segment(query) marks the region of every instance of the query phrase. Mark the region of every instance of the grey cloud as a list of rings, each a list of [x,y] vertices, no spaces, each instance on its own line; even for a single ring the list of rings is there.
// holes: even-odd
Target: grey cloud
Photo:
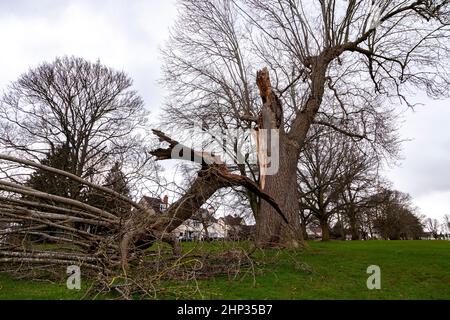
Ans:
[[[80,55],[91,60],[99,59],[105,64],[127,72],[134,80],[135,88],[144,99],[147,107],[154,113],[158,112],[163,100],[164,92],[157,82],[160,76],[159,49],[168,34],[168,29],[174,18],[176,11],[173,1],[133,1],[117,0],[100,1],[82,0],[78,1],[58,0],[43,0],[39,1],[29,0],[0,1],[0,21],[14,21],[12,29],[0,31],[0,38],[12,39],[9,44],[10,50],[19,52],[24,57],[18,57],[13,53],[9,56],[0,52],[3,63],[12,70],[5,71],[0,76],[0,91],[4,90],[7,83],[14,80],[21,73],[41,62],[51,60],[60,55]],[[103,28],[98,30],[94,28],[88,30],[88,36],[94,39],[99,38],[98,43],[92,43],[100,47],[94,49],[84,43],[76,44],[84,36],[83,31],[70,30],[72,34],[61,34],[60,38],[47,34],[65,27],[69,22],[64,19],[70,10],[74,11],[83,18],[83,14],[87,15],[88,23],[98,23]],[[41,33],[36,34],[36,26],[44,29]],[[105,40],[105,32],[110,32],[106,36],[109,40]],[[84,26],[80,20],[80,30]],[[17,61],[7,61],[16,57]],[[18,65],[14,69],[9,65]],[[87,52],[87,56],[79,53]],[[72,50],[66,48],[76,48]]]
[[[403,144],[403,154],[404,158],[400,167],[396,168],[389,173],[389,175],[398,187],[410,193],[414,196],[422,196],[436,192],[441,192],[450,191],[450,101],[434,101],[427,99],[424,106],[418,107],[416,113],[407,112],[405,123],[400,131],[403,138],[412,140]]]

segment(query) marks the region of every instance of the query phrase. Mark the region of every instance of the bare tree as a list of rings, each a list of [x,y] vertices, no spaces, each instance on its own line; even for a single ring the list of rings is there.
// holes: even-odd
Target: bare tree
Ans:
[[[431,218],[427,218],[425,221],[425,225],[429,232],[430,232],[434,239],[438,239],[439,238],[440,224],[438,220],[436,219]]]
[[[354,240],[360,239],[361,221],[360,217],[364,210],[366,201],[377,180],[378,168],[384,164],[379,159],[383,149],[366,143],[356,142],[347,136],[330,129],[318,128],[311,128],[310,133],[310,138],[301,153],[298,169],[298,181],[300,196],[301,220],[307,222],[311,215],[318,220],[322,229],[322,237],[324,241],[329,240],[329,229],[331,220],[336,215],[340,226],[344,228],[344,221],[349,225]]]
[[[447,96],[449,91],[448,68],[449,49],[447,40],[449,35],[448,1],[349,1],[345,2],[327,1],[269,1],[251,0],[245,1],[185,0],[179,2],[180,15],[165,52],[165,75],[163,80],[172,93],[167,109],[174,126],[186,124],[193,120],[206,123],[207,127],[220,126],[235,126],[250,128],[255,122],[257,129],[279,129],[279,151],[280,167],[277,174],[266,177],[262,171],[258,179],[261,187],[279,203],[289,222],[289,228],[274,210],[263,200],[256,220],[258,227],[258,243],[262,246],[278,245],[297,246],[301,241],[298,199],[295,175],[300,154],[310,128],[314,124],[330,127],[356,138],[372,138],[371,132],[379,127],[380,102],[394,102],[410,104],[404,95],[407,90],[413,87],[424,90],[432,97]],[[257,79],[262,105],[258,104],[257,93],[252,77],[260,65],[267,65],[268,69],[258,73]],[[269,69],[273,76],[269,80]]]
[[[334,135],[322,130],[317,133],[314,139],[310,140],[302,152],[299,163],[299,167],[297,172],[299,181],[300,203],[301,211],[309,211],[319,222],[322,232],[322,241],[329,241],[329,219],[339,211],[338,198],[343,184],[340,180],[344,179],[343,174],[342,156],[346,151],[347,147],[344,139],[340,136]],[[303,220],[307,221],[305,216]]]
[[[132,88],[132,80],[123,72],[116,71],[103,65],[99,62],[91,63],[81,58],[71,57],[62,57],[50,63],[44,63],[20,76],[18,80],[12,83],[1,100],[0,109],[0,148],[5,152],[31,160],[41,160],[44,154],[54,154],[59,147],[68,150],[67,160],[71,165],[67,171],[83,178],[91,179],[116,161],[126,159],[126,153],[141,146],[136,130],[144,127],[147,113],[143,106],[143,101]],[[76,198],[81,190],[72,190],[73,197]],[[143,162],[134,164],[135,169]]]
[[[444,231],[446,234],[450,233],[450,215],[446,214],[445,216],[444,214],[443,221],[443,227]]]
[[[379,158],[383,159],[374,147],[364,144],[359,144],[352,147],[344,156],[341,161],[343,168],[343,175],[342,186],[340,190],[340,195],[337,202],[341,204],[341,211],[343,218],[348,225],[352,240],[359,240],[367,237],[368,232],[368,224],[370,224],[365,217],[370,206],[370,200],[372,195],[376,193],[380,178],[379,171],[386,163],[395,158],[397,154],[389,154],[389,158],[385,158],[383,162]],[[392,146],[387,149],[394,149]]]

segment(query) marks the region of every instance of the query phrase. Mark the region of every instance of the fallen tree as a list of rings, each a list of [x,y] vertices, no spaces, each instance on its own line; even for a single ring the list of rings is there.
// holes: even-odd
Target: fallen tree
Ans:
[[[198,211],[217,190],[228,187],[241,186],[260,197],[273,207],[286,224],[287,220],[277,203],[265,193],[251,180],[243,176],[230,173],[228,167],[212,154],[196,151],[182,145],[157,129],[152,131],[162,141],[170,146],[154,150],[150,153],[159,161],[173,158],[174,150],[180,150],[178,157],[199,162],[200,166],[196,179],[185,193],[162,214],[155,214],[153,209],[146,208],[126,197],[110,189],[95,184],[70,173],[31,161],[19,159],[8,155],[0,155],[0,160],[30,168],[44,170],[72,180],[105,194],[112,198],[121,200],[128,203],[132,209],[128,219],[124,221],[111,213],[79,201],[42,192],[4,179],[0,180],[0,190],[6,194],[0,198],[0,219],[8,225],[0,233],[3,240],[0,247],[0,261],[11,263],[38,263],[65,264],[78,262],[89,268],[103,270],[107,273],[112,273],[119,266],[127,273],[129,263],[139,257],[140,253],[157,241],[164,241],[175,245],[171,232]],[[44,252],[31,248],[24,248],[22,239],[31,235],[37,235],[59,243],[75,245],[77,249],[71,252],[54,252],[50,249]],[[89,226],[100,226],[107,229],[107,233],[97,234],[89,232]],[[22,200],[20,197],[25,195],[35,200]],[[50,234],[46,231],[45,227],[52,227],[54,231]],[[77,227],[81,223],[83,227]]]

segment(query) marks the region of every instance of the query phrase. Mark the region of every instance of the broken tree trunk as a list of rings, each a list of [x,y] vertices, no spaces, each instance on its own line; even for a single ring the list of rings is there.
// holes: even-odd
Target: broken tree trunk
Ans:
[[[109,189],[96,185],[64,171],[33,162],[0,154],[0,160],[48,171],[88,186],[113,198],[119,198],[129,203],[133,208],[129,218],[123,224],[120,218],[111,213],[79,201],[49,194],[0,178],[0,188],[7,196],[0,197],[0,218],[6,221],[11,226],[5,235],[17,234],[18,238],[25,233],[29,235],[38,233],[45,238],[79,245],[84,250],[89,247],[89,253],[98,258],[94,259],[108,270],[113,270],[118,263],[126,272],[130,259],[157,240],[172,242],[171,232],[195,213],[218,189],[236,186],[242,186],[270,204],[283,221],[288,221],[274,199],[262,192],[256,184],[246,177],[230,173],[226,165],[211,154],[195,151],[185,147],[170,138],[160,131],[154,130],[160,141],[169,143],[169,147],[155,150],[151,153],[159,160],[170,159],[175,150],[180,150],[179,155],[191,161],[200,159],[201,168],[196,179],[185,194],[163,214],[157,214],[152,210],[141,206]],[[20,247],[13,244],[2,243],[1,252],[10,255],[7,262],[21,262],[24,258],[15,256]],[[99,235],[91,233],[86,229],[73,227],[74,222],[95,227],[107,228],[107,235]],[[26,258],[31,262],[39,263],[43,260],[31,251]],[[24,194],[37,200],[25,201],[20,199]],[[47,233],[47,227],[53,228],[57,233]],[[62,259],[54,259],[55,264],[65,263]],[[42,199],[53,203],[41,202]]]
[[[300,222],[296,173],[300,149],[299,145],[291,142],[283,128],[283,112],[281,102],[272,89],[267,67],[257,74],[257,81],[263,105],[257,124],[257,141],[258,157],[260,168],[260,186],[263,191],[277,202],[287,219],[287,224],[266,201],[262,201],[257,226],[257,245],[261,247],[297,247],[303,244],[303,240]]]
[[[177,201],[170,206],[164,214],[157,215],[150,215],[147,213],[143,213],[134,214],[126,223],[120,246],[122,258],[122,268],[126,273],[130,249],[138,243],[148,242],[150,243],[156,239],[167,241],[171,242],[171,232],[187,220],[204,205],[209,198],[219,189],[236,186],[242,186],[251,192],[264,199],[281,221],[287,224],[288,220],[276,201],[269,195],[264,192],[252,181],[247,177],[230,173],[226,165],[221,162],[220,159],[208,153],[202,152],[197,152],[173,140],[162,132],[154,129],[153,132],[158,137],[161,142],[165,142],[170,145],[166,148],[161,148],[150,152],[159,160],[163,160],[177,158],[181,158],[185,160],[192,161],[197,160],[201,166],[196,179],[184,195]],[[174,155],[174,150],[179,153]]]

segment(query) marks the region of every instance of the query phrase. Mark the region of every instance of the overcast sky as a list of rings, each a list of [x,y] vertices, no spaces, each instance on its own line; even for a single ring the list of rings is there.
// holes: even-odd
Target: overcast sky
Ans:
[[[160,61],[159,50],[168,36],[168,30],[176,15],[175,1],[161,0],[126,1],[114,0],[93,1],[87,0],[68,1],[62,0],[20,0],[10,1],[0,0],[0,91],[5,90],[8,83],[17,79],[20,74],[43,61],[52,61],[56,56],[69,55],[81,56],[93,61],[100,59],[104,64],[127,72],[135,80],[135,87],[144,99],[149,110],[156,115],[164,97],[164,92],[157,82],[160,76]],[[387,176],[392,180],[395,188],[411,194],[420,213],[439,218],[450,212],[450,101],[432,101],[420,95],[415,99],[425,105],[417,108],[415,113],[407,112],[403,123],[399,123],[402,138],[411,140],[404,143],[402,160],[400,166],[388,171]]]

